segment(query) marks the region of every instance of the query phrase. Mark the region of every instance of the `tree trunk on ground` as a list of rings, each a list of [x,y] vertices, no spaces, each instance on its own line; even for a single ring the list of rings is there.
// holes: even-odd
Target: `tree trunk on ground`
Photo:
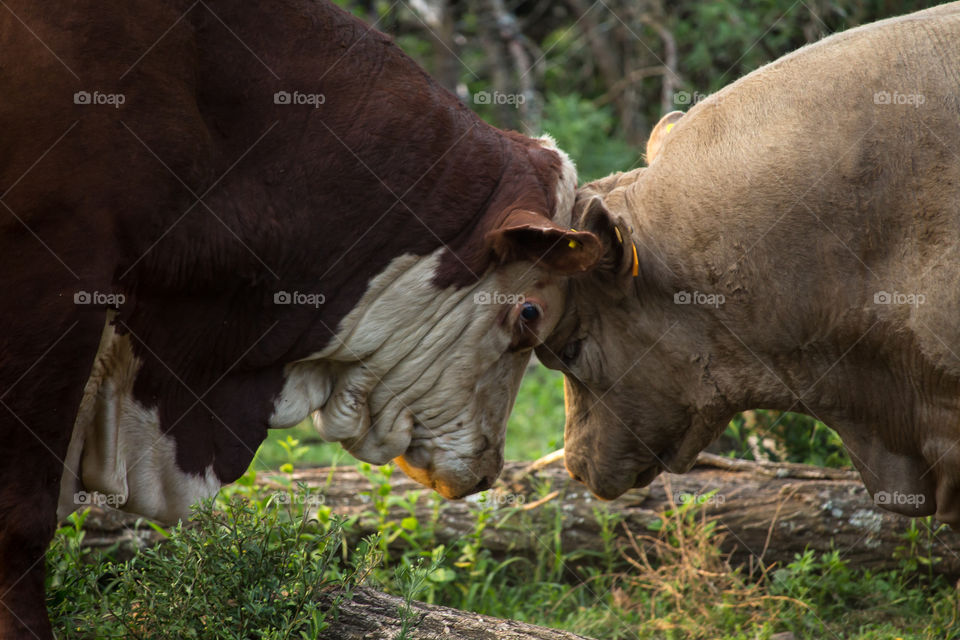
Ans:
[[[354,590],[352,599],[339,602],[337,617],[322,637],[340,640],[392,640],[398,636],[406,619],[408,626],[406,637],[412,640],[434,640],[440,638],[456,638],[466,640],[584,640],[584,636],[510,620],[504,620],[458,610],[414,601],[408,605],[403,598],[378,592],[364,588]]]
[[[553,530],[557,518],[562,519],[561,543],[564,551],[602,550],[603,544],[597,513],[605,511],[622,521],[615,531],[622,536],[624,526],[635,534],[648,534],[663,512],[687,500],[698,499],[707,517],[716,519],[723,535],[719,546],[732,554],[732,562],[752,567],[790,562],[807,547],[819,553],[836,549],[852,566],[879,569],[899,568],[909,545],[903,538],[912,521],[875,506],[854,471],[823,469],[804,465],[747,462],[702,453],[696,467],[685,475],[662,474],[649,488],[632,490],[607,504],[592,497],[585,487],[569,479],[559,456],[531,464],[507,463],[498,489],[488,493],[486,503],[475,497],[451,503],[435,496],[396,471],[390,479],[392,494],[422,491],[413,508],[419,522],[428,524],[434,520],[434,499],[441,502],[433,533],[437,544],[448,543],[474,531],[478,509],[493,510],[481,537],[485,547],[503,554],[531,554],[553,549],[553,540],[545,533]],[[371,482],[354,467],[295,471],[293,482],[303,482],[322,492],[325,505],[341,515],[359,515],[356,526],[362,536],[376,531],[379,522],[371,511]],[[105,547],[119,541],[130,547],[155,539],[152,531],[133,527],[135,517],[95,510],[87,520],[87,545]],[[921,534],[914,549],[922,556],[939,558],[932,571],[960,576],[960,535],[948,529],[930,530],[923,518],[915,523]],[[408,510],[392,506],[389,517],[399,520],[412,514]],[[266,476],[259,479],[267,490],[282,486]]]

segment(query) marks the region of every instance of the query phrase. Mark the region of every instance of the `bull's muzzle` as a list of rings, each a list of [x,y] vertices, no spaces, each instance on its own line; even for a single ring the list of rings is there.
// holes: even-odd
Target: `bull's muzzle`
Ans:
[[[495,469],[485,464],[486,469],[473,467],[451,472],[444,472],[433,468],[416,466],[409,461],[406,456],[398,456],[394,461],[406,474],[416,481],[436,491],[447,499],[456,500],[491,488],[499,474],[502,465],[496,465]]]

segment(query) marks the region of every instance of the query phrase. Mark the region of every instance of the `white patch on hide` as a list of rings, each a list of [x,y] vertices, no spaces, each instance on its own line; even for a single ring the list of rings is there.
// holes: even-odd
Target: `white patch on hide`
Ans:
[[[214,496],[221,485],[210,467],[202,476],[185,473],[176,466],[174,438],[161,434],[157,409],[144,407],[132,397],[133,383],[142,364],[133,354],[128,336],[117,336],[110,323],[114,314],[109,312],[91,375],[87,382],[72,434],[61,484],[58,517],[62,518],[77,509],[89,504],[92,491],[101,495],[97,498],[104,504],[166,522],[172,522],[189,515],[189,506],[200,499]]]
[[[546,147],[557,153],[561,159],[561,174],[556,187],[556,213],[554,219],[559,225],[569,226],[572,221],[572,210],[576,196],[577,180],[577,171],[574,162],[569,158],[568,154],[558,147],[552,136],[545,134],[537,139]]]

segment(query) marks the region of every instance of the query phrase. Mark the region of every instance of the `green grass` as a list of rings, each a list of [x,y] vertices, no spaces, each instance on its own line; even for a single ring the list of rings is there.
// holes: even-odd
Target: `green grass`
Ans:
[[[702,510],[705,504],[694,501],[666,511],[644,535],[625,536],[615,517],[601,507],[595,511],[603,552],[563,551],[558,544],[565,517],[563,498],[551,500],[531,511],[492,502],[485,493],[475,504],[473,531],[444,545],[437,543],[441,497],[423,491],[401,494],[393,489],[394,466],[358,465],[372,482],[367,513],[342,520],[322,500],[303,495],[301,487],[269,494],[254,483],[258,469],[355,463],[338,445],[318,444],[309,424],[294,429],[272,433],[248,473],[195,515],[194,526],[169,529],[166,544],[143,550],[126,562],[82,547],[84,513],[74,514],[60,530],[48,555],[48,605],[60,638],[315,638],[329,625],[341,600],[361,583],[412,599],[565,629],[604,640],[698,638],[752,640],[791,630],[798,638],[819,637],[879,640],[959,638],[957,589],[931,570],[938,562],[926,527],[916,524],[904,537],[897,571],[872,572],[849,564],[840,553],[802,553],[786,566],[763,567],[752,575],[730,565],[719,547],[720,533]],[[847,465],[835,433],[806,416],[757,410],[736,417],[721,440],[729,455]],[[562,381],[560,375],[538,366],[526,376],[509,423],[507,457],[532,460],[562,445]],[[531,553],[515,554],[492,551],[480,543],[486,529],[504,525],[540,541]],[[358,527],[362,519],[375,523],[378,535],[362,541]],[[417,622],[406,605],[396,613],[406,632]],[[414,507],[427,502],[429,517]]]
[[[405,630],[417,623],[408,606],[413,599],[560,628],[602,639],[763,639],[790,630],[799,638],[926,639],[960,638],[956,623],[958,594],[950,582],[915,567],[933,565],[936,559],[918,537],[906,535],[900,571],[870,572],[849,565],[839,553],[803,553],[785,567],[766,567],[752,576],[730,565],[718,546],[720,532],[694,501],[663,512],[647,533],[618,539],[617,518],[601,508],[596,511],[603,552],[561,551],[556,544],[563,521],[563,503],[554,500],[529,513],[513,506],[493,517],[498,506],[482,500],[475,506],[474,530],[444,546],[436,544],[437,516],[416,518],[413,506],[417,500],[430,500],[436,515],[441,499],[433,494],[400,495],[392,489],[393,467],[360,466],[373,483],[368,516],[378,520],[379,535],[356,543],[356,519],[340,520],[318,495],[293,487],[277,493],[255,487],[253,470],[212,503],[197,508],[193,526],[167,530],[168,541],[123,563],[81,547],[84,513],[74,514],[60,530],[48,556],[48,605],[60,638],[316,638],[329,626],[338,606],[358,583],[401,595],[406,603],[396,615]],[[543,543],[526,555],[496,553],[479,543],[485,529],[505,520],[534,533]]]

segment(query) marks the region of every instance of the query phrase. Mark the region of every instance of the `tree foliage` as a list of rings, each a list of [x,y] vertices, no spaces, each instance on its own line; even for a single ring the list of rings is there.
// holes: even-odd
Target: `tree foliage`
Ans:
[[[395,2],[384,0],[341,0],[337,3],[397,38],[397,42],[440,82],[492,124],[530,134],[552,133],[577,161],[585,180],[638,166],[649,129],[664,114],[675,109],[684,110],[703,97],[785,53],[838,31],[938,4],[929,0],[708,0],[596,0],[414,0]]]

